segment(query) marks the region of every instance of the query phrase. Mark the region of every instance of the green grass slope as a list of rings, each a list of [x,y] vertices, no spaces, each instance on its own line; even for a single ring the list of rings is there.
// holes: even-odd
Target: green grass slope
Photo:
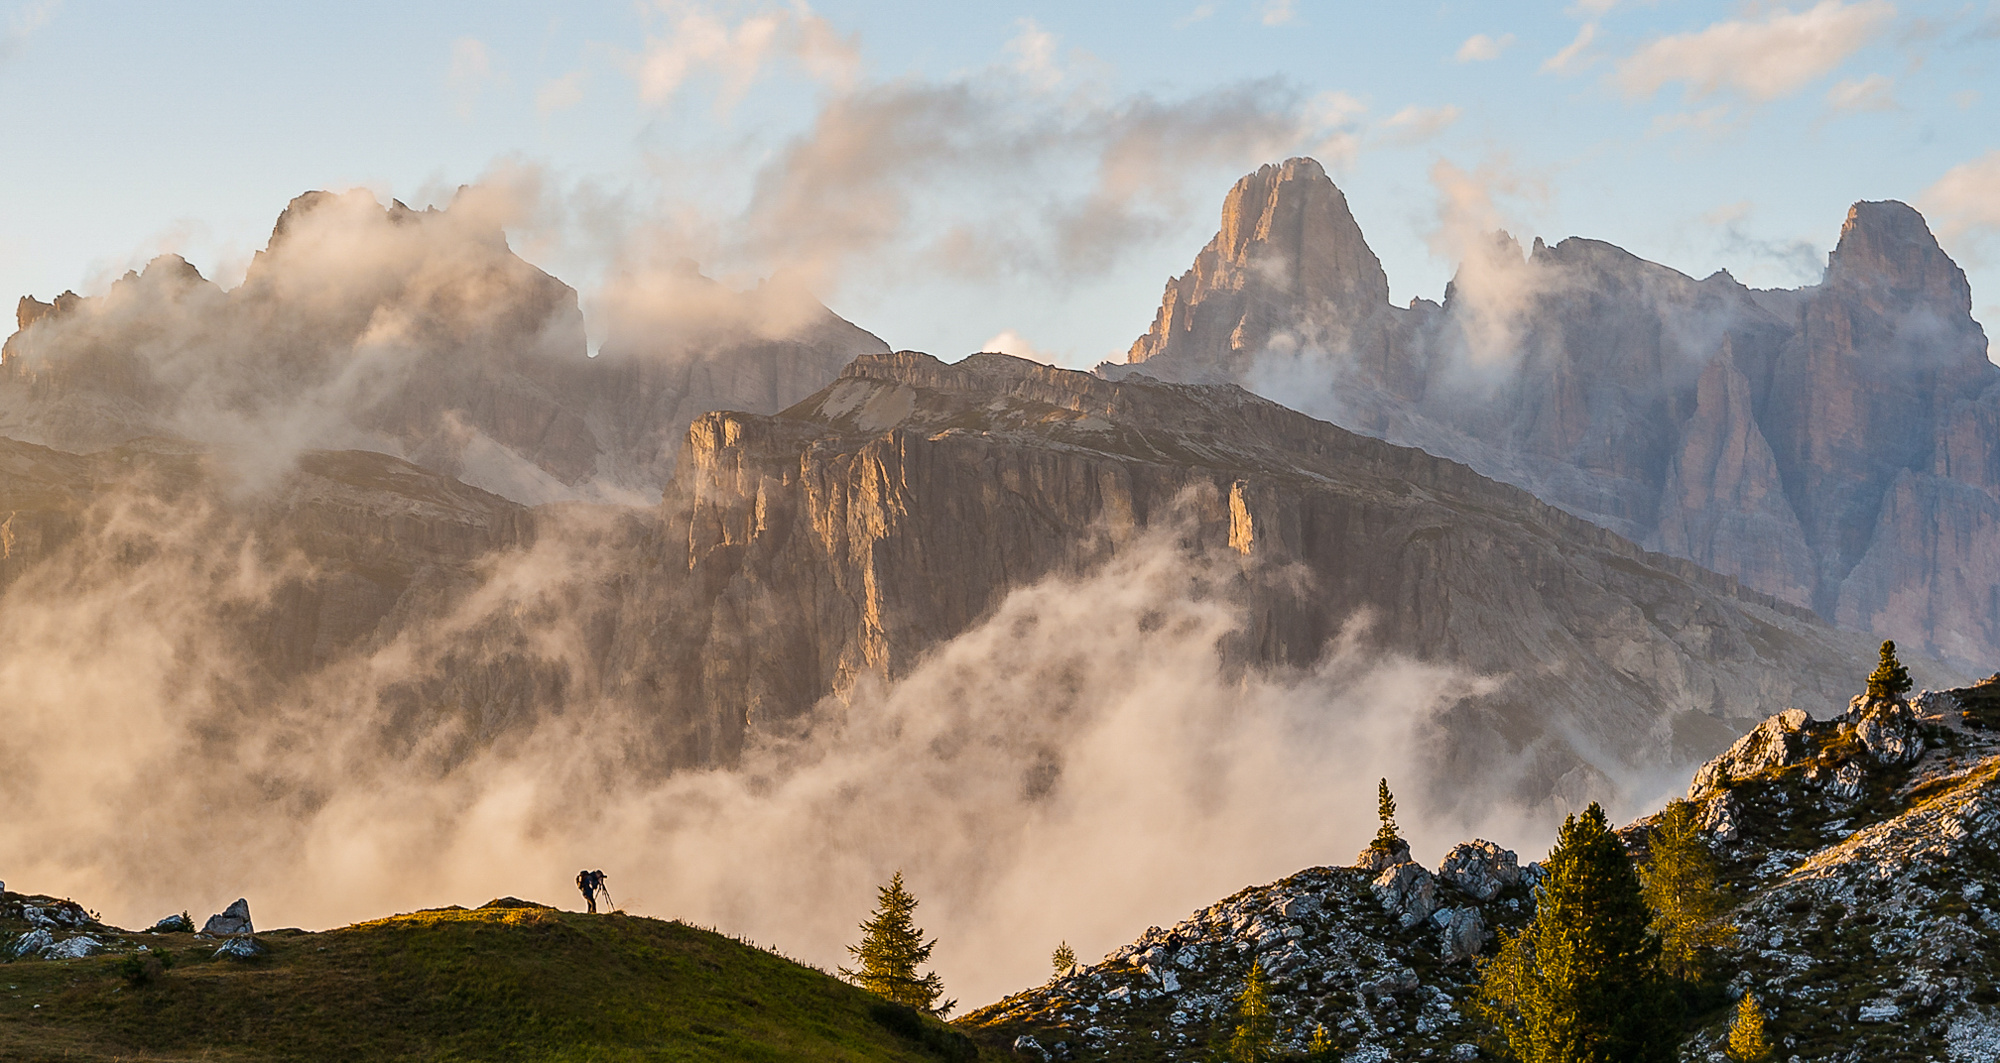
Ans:
[[[536,906],[498,907],[421,911],[316,934],[290,930],[258,935],[268,953],[246,960],[214,957],[219,942],[186,934],[111,933],[112,952],[75,961],[26,958],[0,964],[0,1060],[44,1060],[246,1060],[627,1061],[686,1060],[970,1061],[979,1058],[975,1045],[954,1029],[780,956],[683,924],[617,914],[588,916]],[[126,975],[140,944],[173,955],[173,966],[147,981]],[[0,919],[0,945],[28,929],[24,922]]]

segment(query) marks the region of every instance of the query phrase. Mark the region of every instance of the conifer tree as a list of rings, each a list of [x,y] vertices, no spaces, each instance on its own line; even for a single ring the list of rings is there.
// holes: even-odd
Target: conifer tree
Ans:
[[[880,888],[878,907],[869,919],[859,925],[864,934],[860,944],[847,949],[859,961],[856,969],[839,968],[840,975],[889,1000],[942,1016],[949,1012],[956,1001],[934,1006],[942,991],[942,979],[935,971],[919,976],[916,969],[928,961],[937,939],[926,942],[912,917],[919,901],[905,889],[900,869],[888,884]]]
[[[1273,1058],[1273,1043],[1275,1039],[1275,1020],[1271,1013],[1267,979],[1260,962],[1253,960],[1244,990],[1237,1000],[1237,1022],[1229,1046],[1228,1058],[1234,1063],[1265,1063]]]
[[[1600,807],[1594,803],[1580,816],[1569,816],[1546,863],[1533,921],[1518,934],[1504,936],[1497,956],[1482,963],[1474,1010],[1494,1027],[1506,1055],[1523,1063],[1667,1063],[1675,1058],[1677,1041],[1668,994],[1655,969],[1658,945],[1648,934],[1649,917],[1636,871]]]
[[[1331,1060],[1335,1048],[1331,1037],[1324,1024],[1316,1024],[1306,1050],[1307,1058],[1313,1060]]]
[[[1380,822],[1377,835],[1371,844],[1372,848],[1379,851],[1388,852],[1397,848],[1402,842],[1395,820],[1396,805],[1386,779],[1382,777],[1378,786],[1378,814]]]
[[[1727,1056],[1735,1063],[1765,1063],[1772,1058],[1772,1048],[1765,1032],[1765,1015],[1757,999],[1746,990],[1740,1001],[1735,1019],[1731,1027],[1727,1043]]]
[[[1061,941],[1050,957],[1054,974],[1060,976],[1077,962],[1075,953],[1066,941]]]
[[[1913,686],[1906,667],[1897,659],[1895,642],[1886,640],[1881,644],[1879,665],[1867,678],[1867,695],[1872,698],[1895,699],[1907,693]]]
[[[1690,982],[1700,980],[1705,952],[1728,945],[1735,938],[1736,928],[1724,919],[1729,903],[1719,884],[1717,866],[1702,837],[1697,812],[1690,802],[1678,799],[1667,804],[1649,838],[1650,860],[1640,871],[1645,902],[1653,913],[1651,927],[1660,942],[1660,968],[1670,977]]]

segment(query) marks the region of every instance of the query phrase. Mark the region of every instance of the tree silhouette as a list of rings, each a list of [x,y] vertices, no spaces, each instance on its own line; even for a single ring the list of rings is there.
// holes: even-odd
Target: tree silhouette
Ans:
[[[878,907],[869,919],[859,925],[864,934],[861,943],[847,949],[859,961],[856,969],[839,968],[839,974],[889,1000],[943,1016],[950,1011],[956,1001],[933,1006],[942,992],[942,980],[935,971],[919,976],[916,969],[928,961],[937,940],[924,941],[923,932],[914,924],[913,913],[919,902],[905,887],[900,869],[888,884],[880,888]]]
[[[1880,646],[1880,658],[1878,666],[1867,678],[1867,695],[1872,698],[1893,699],[1899,698],[1913,687],[1907,670],[1897,658],[1895,642],[1885,640]]]

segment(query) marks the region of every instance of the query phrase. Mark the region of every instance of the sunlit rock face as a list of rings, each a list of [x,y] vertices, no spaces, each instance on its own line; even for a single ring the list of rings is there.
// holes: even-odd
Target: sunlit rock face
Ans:
[[[1746,289],[1724,271],[1698,281],[1600,242],[1575,238],[1522,251],[1507,238],[1471,255],[1442,302],[1393,307],[1343,198],[1315,164],[1299,159],[1245,178],[1229,193],[1220,232],[1187,275],[1170,282],[1154,326],[1108,374],[1139,372],[1169,380],[1229,380],[1354,429],[1455,459],[1653,548],[1685,557],[1847,626],[1913,642],[1970,665],[2000,650],[2000,372],[1989,361],[1963,272],[1942,252],[1918,212],[1895,201],[1854,205],[1821,284],[1795,291]]]
[[[785,721],[863,673],[901,674],[941,639],[968,628],[1011,588],[1127,549],[1137,529],[1176,526],[1190,547],[1241,557],[1244,625],[1221,649],[1239,667],[1309,667],[1348,622],[1366,616],[1373,645],[1504,679],[1498,689],[1470,698],[1442,725],[1441,762],[1473,794],[1499,774],[1529,804],[1612,795],[1647,773],[1684,772],[1775,699],[1837,711],[1837,693],[1869,647],[1797,610],[1679,560],[1652,553],[1455,463],[1349,432],[1230,387],[1184,387],[1137,379],[1118,383],[991,354],[950,365],[907,351],[858,359],[837,383],[776,418],[720,413],[698,419],[662,511],[669,570],[687,573],[679,615],[698,617],[698,629],[652,640],[697,656],[707,703],[742,707],[715,745],[730,750],[762,721]]]
[[[163,256],[95,298],[22,299],[0,372],[0,435],[85,453],[148,436],[184,437],[219,447],[288,456],[306,448],[355,447],[390,452],[521,501],[622,497],[656,500],[687,426],[696,414],[716,407],[775,412],[824,385],[854,356],[887,346],[799,293],[771,287],[735,293],[687,269],[624,301],[599,357],[590,358],[575,291],[512,253],[500,228],[470,208],[414,211],[397,202],[384,209],[369,194],[313,192],[292,201],[239,287],[225,292],[177,256]]]

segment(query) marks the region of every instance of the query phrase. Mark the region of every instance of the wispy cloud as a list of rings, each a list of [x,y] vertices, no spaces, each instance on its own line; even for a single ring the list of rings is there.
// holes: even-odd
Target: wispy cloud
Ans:
[[[16,13],[4,30],[0,30],[0,64],[10,61],[23,51],[33,36],[52,21],[62,5],[62,0],[44,0],[38,3],[29,4]]]
[[[1296,0],[1267,0],[1262,11],[1261,22],[1267,26],[1276,26],[1292,23],[1296,18]]]
[[[1631,98],[1651,97],[1671,83],[1684,83],[1691,99],[1728,91],[1758,103],[1790,95],[1831,72],[1876,37],[1882,26],[1894,17],[1897,9],[1887,0],[1865,0],[1855,3],[1825,0],[1800,13],[1780,8],[1761,18],[1719,21],[1699,31],[1656,39],[1619,62],[1616,83]]]
[[[1467,38],[1455,52],[1455,61],[1462,63],[1495,60],[1516,41],[1515,34],[1505,33],[1495,38],[1483,33],[1479,33]]]
[[[1566,75],[1579,71],[1594,62],[1594,57],[1587,54],[1587,50],[1595,39],[1597,32],[1596,22],[1588,22],[1581,26],[1573,41],[1542,63],[1541,68],[1542,72]]]
[[[1883,74],[1872,74],[1862,79],[1845,79],[1830,87],[1826,97],[1829,107],[1838,112],[1886,111],[1898,109],[1899,105],[1894,96],[1895,82]]]
[[[453,41],[447,79],[447,85],[454,102],[454,108],[461,118],[469,118],[475,109],[480,96],[500,80],[491,53],[486,44],[477,38],[466,36]]]
[[[1982,241],[2000,233],[2000,149],[1995,149],[1977,158],[1953,167],[1919,197],[1919,204],[1923,211],[1938,227],[1941,236],[1947,239]]]
[[[584,86],[588,77],[588,69],[578,69],[544,83],[536,93],[536,107],[539,114],[548,115],[570,108],[582,102],[584,95]]]
[[[1430,139],[1456,122],[1462,113],[1460,107],[1450,105],[1428,108],[1410,105],[1381,122],[1378,128],[1385,142],[1402,145],[1414,144]]]
[[[1188,13],[1173,22],[1173,26],[1177,29],[1183,29],[1212,17],[1216,10],[1212,3],[1201,3]]]
[[[858,47],[802,3],[794,7],[767,7],[734,20],[704,5],[669,1],[658,5],[667,22],[663,31],[649,36],[633,67],[642,101],[654,105],[668,104],[692,80],[710,76],[719,80],[718,109],[728,110],[778,61],[789,62],[815,81],[841,88],[851,84],[860,72]]]

